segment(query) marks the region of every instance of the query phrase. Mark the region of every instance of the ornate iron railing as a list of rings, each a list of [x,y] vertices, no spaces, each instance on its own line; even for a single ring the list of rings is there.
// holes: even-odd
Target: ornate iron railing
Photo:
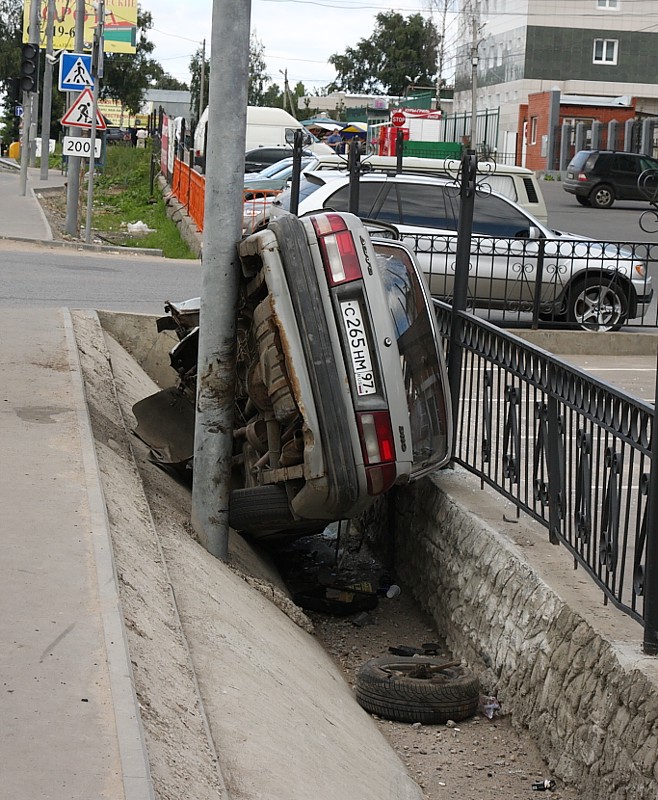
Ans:
[[[550,541],[563,544],[602,590],[604,597],[639,623],[645,623],[645,574],[647,551],[647,516],[654,407],[586,374],[553,355],[469,313],[460,312],[462,356],[458,417],[456,421],[454,459],[549,530]],[[452,307],[435,300],[440,326],[447,341],[452,323]]]

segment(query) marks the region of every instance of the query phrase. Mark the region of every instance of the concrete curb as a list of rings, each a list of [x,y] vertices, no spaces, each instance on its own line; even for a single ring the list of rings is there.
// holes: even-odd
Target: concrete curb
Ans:
[[[70,311],[62,309],[74,393],[73,398],[80,434],[80,444],[92,525],[92,534],[103,630],[125,795],[125,800],[155,800],[148,758],[137,698],[135,692],[129,650],[119,598],[118,586],[106,505],[99,477],[99,470],[82,376],[82,371]]]

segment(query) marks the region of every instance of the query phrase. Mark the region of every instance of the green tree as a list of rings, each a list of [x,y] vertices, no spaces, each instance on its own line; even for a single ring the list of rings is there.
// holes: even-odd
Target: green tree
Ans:
[[[14,115],[14,109],[17,101],[21,100],[20,93],[14,97],[13,86],[13,80],[20,75],[23,2],[19,0],[0,0],[0,90],[4,104],[4,111],[0,119],[0,136],[5,144],[18,139],[19,118]]]
[[[271,80],[267,72],[266,64],[264,58],[264,47],[261,41],[252,33],[250,38],[249,67],[248,105],[257,106],[262,106],[267,104],[264,102],[267,89],[267,85]]]
[[[147,33],[153,26],[152,13],[138,9],[137,24],[138,40],[135,53],[113,53],[104,55],[104,74],[99,86],[99,95],[101,99],[112,99],[121,102],[124,107],[134,114],[139,112],[146,90],[165,75],[160,64],[149,56],[154,50],[154,44],[148,41]]]
[[[436,27],[432,21],[417,13],[405,18],[397,12],[377,13],[375,30],[368,39],[361,39],[354,48],[348,47],[344,54],[334,54],[328,59],[337,71],[337,79],[328,87],[328,91],[347,91],[357,93],[381,93],[402,96],[411,81],[427,85],[435,80],[439,37]]]
[[[191,91],[192,127],[194,128],[198,122],[202,64],[204,67],[203,105],[205,109],[209,93],[210,60],[204,54],[204,48],[199,48],[192,57],[189,66],[189,70],[191,74],[190,93]]]

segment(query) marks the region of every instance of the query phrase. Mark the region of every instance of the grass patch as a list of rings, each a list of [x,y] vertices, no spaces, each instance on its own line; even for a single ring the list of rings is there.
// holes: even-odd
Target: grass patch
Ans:
[[[175,223],[167,217],[165,205],[155,183],[154,194],[151,193],[151,149],[111,146],[106,149],[106,159],[102,172],[94,178],[92,228],[110,240],[130,247],[160,249],[167,258],[197,258],[181,238]],[[131,236],[127,231],[127,225],[142,222],[154,232]]]

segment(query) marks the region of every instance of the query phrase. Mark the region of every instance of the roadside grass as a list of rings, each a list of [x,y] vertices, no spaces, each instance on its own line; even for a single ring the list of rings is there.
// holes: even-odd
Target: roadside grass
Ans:
[[[165,257],[195,259],[195,255],[180,236],[176,224],[167,217],[164,202],[155,183],[151,194],[151,149],[119,146],[107,147],[105,163],[102,172],[94,177],[92,220],[92,228],[112,240],[131,247],[161,249]],[[127,225],[142,222],[153,232],[135,235],[128,234]]]

